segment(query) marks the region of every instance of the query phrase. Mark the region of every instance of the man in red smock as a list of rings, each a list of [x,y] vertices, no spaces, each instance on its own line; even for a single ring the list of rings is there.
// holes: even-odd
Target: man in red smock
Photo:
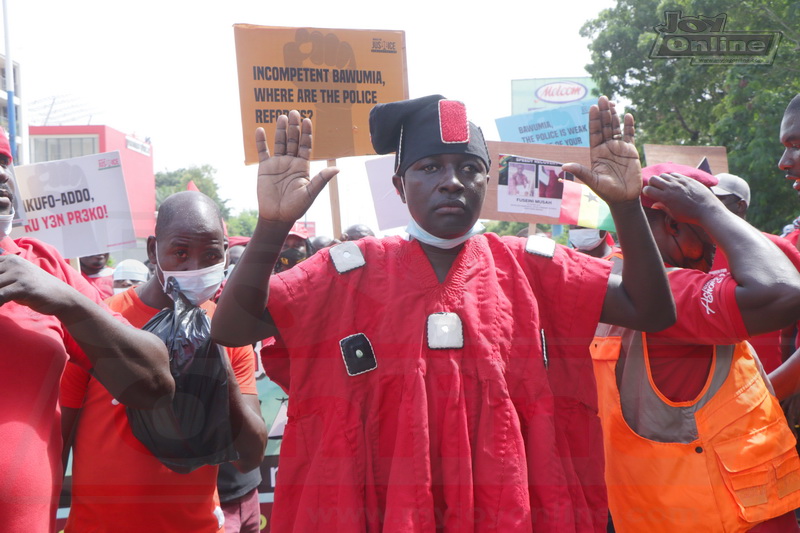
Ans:
[[[612,104],[602,97],[591,113],[593,171],[572,163],[564,167],[596,189],[612,207],[623,247],[631,246],[638,265],[610,278],[610,265],[539,237],[521,238],[483,234],[477,220],[484,197],[490,161],[480,128],[467,121],[463,104],[435,96],[375,106],[370,117],[372,143],[378,153],[397,152],[394,184],[413,218],[407,229],[410,237],[367,238],[323,250],[286,273],[269,277],[285,236],[336,169],[329,168],[308,180],[312,124],[294,111],[278,120],[275,155],[270,157],[262,129],[256,135],[261,158],[259,188],[260,218],[254,234],[223,294],[211,333],[223,344],[241,344],[280,333],[289,357],[283,361],[271,360],[264,367],[289,391],[290,398],[271,528],[275,531],[314,531],[453,532],[604,531],[606,514],[595,390],[586,347],[598,318],[660,330],[674,320],[666,280],[639,203],[641,177],[633,137],[633,117],[625,117],[624,132]]]
[[[68,359],[90,370],[125,403],[143,408],[151,406],[162,397],[169,397],[174,389],[169,370],[166,349],[156,336],[132,328],[119,315],[114,316],[101,304],[99,294],[52,247],[35,239],[25,237],[15,240],[10,238],[14,193],[10,179],[11,150],[3,131],[0,135],[0,304],[0,327],[2,333],[0,368],[0,468],[3,478],[0,488],[0,530],[10,533],[49,533],[55,528],[55,511],[62,480],[60,420],[58,401],[59,381]]]

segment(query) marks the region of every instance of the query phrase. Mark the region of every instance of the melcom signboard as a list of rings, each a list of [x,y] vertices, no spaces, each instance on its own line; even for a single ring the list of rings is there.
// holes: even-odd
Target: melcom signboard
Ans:
[[[277,117],[294,109],[314,122],[314,143],[313,156],[315,160],[374,154],[370,140],[368,121],[369,111],[375,104],[402,100],[408,97],[404,32],[393,31],[270,27],[239,24],[234,26],[246,164],[258,162],[253,134],[258,126],[265,128],[269,145],[273,141]]]
[[[519,80],[512,80],[512,115],[522,114],[537,110],[568,104],[576,104],[588,99],[590,105],[596,102],[597,97],[592,95],[592,90],[596,88],[596,84],[588,77],[577,77],[573,78],[546,78]]]

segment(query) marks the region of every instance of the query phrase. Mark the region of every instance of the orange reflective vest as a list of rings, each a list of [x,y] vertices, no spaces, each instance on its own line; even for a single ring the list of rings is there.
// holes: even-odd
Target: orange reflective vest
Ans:
[[[777,400],[770,392],[749,344],[744,342],[731,346],[716,346],[708,378],[700,395],[691,402],[671,402],[655,387],[650,370],[645,333],[600,324],[591,349],[598,389],[600,414],[603,426],[609,506],[617,532],[744,532],[762,522],[800,507],[800,460],[795,449],[795,441]]]

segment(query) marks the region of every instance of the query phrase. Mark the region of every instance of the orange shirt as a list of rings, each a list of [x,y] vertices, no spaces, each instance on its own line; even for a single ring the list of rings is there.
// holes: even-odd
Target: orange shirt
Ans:
[[[205,466],[187,474],[177,474],[158,461],[145,446],[136,439],[129,426],[124,406],[117,403],[101,384],[75,365],[69,365],[62,379],[61,403],[63,407],[81,408],[74,441],[72,505],[65,532],[110,531],[118,532],[165,531],[221,532],[215,512],[219,504],[216,488],[217,466]],[[123,315],[136,327],[141,327],[160,310],[144,305],[134,290],[128,290],[107,300],[109,306]],[[226,349],[242,394],[256,394],[254,371],[255,361],[252,347]],[[211,317],[216,305],[207,301],[202,306]]]

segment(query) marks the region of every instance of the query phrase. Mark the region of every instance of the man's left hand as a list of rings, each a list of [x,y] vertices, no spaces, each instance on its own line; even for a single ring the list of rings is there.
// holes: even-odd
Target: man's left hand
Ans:
[[[562,168],[585,183],[609,204],[619,203],[638,199],[642,186],[641,167],[638,152],[634,144],[635,131],[633,115],[626,114],[624,118],[624,132],[614,105],[607,97],[601,96],[597,104],[590,107],[589,121],[591,170],[576,163],[566,163]]]

